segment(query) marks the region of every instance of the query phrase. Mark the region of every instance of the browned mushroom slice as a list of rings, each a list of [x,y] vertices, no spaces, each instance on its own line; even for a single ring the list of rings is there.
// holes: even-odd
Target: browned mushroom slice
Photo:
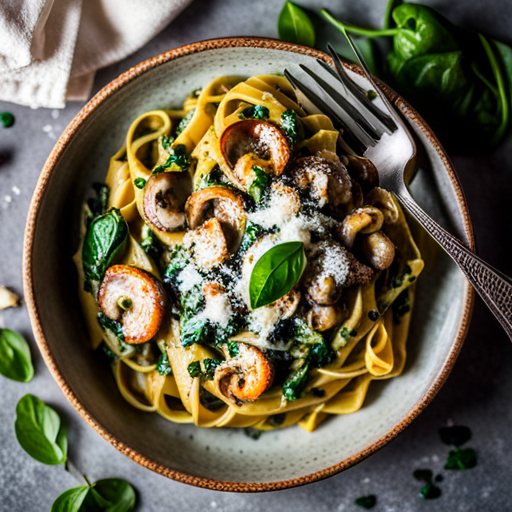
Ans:
[[[379,183],[379,177],[377,169],[369,159],[358,156],[347,156],[349,162],[348,171],[352,178],[354,178],[361,186],[365,193],[375,187],[378,187]]]
[[[193,248],[195,260],[197,264],[201,269],[210,270],[220,265],[229,257],[229,253],[225,235],[219,220],[215,218],[210,218],[194,231],[190,235],[193,242]]]
[[[365,261],[378,270],[385,270],[392,264],[395,254],[395,247],[391,240],[381,231],[376,232],[368,235],[361,236],[358,244],[358,248],[361,252]]]
[[[196,192],[189,197],[185,206],[185,211],[190,228],[195,229],[205,222],[208,218],[216,218],[220,223],[227,245],[228,251],[233,252],[237,249],[243,235],[246,216],[244,208],[244,204],[241,196],[231,189],[226,187],[209,187]]]
[[[270,362],[260,350],[253,346],[242,343],[238,344],[239,352],[237,356],[227,360],[216,368],[214,378],[218,386],[220,391],[225,397],[233,399],[236,401],[253,402],[262,395],[261,394],[271,387],[274,376],[274,370]]]
[[[384,216],[380,209],[371,206],[367,206],[356,209],[353,213],[346,216],[342,223],[338,233],[341,240],[348,249],[352,249],[357,234],[369,234],[377,231],[382,227],[384,220]]]
[[[148,223],[163,231],[170,232],[178,230],[184,227],[186,219],[184,211],[185,203],[191,192],[192,188],[191,178],[188,172],[163,172],[150,177],[145,187],[144,193],[143,206],[144,214]]]
[[[310,196],[322,207],[328,204],[335,208],[348,203],[352,198],[352,185],[350,177],[345,167],[341,162],[315,156],[301,157],[293,162],[291,171],[298,187],[302,189],[309,189]]]
[[[108,269],[100,286],[98,297],[98,305],[103,314],[109,318],[121,323],[124,339],[127,343],[134,344],[147,342],[155,336],[161,325],[166,303],[166,297],[162,285],[154,276],[136,267],[125,265],[114,265]]]
[[[346,315],[346,311],[345,311],[337,305],[331,306],[322,306],[315,304],[307,315],[308,326],[313,330],[322,332],[330,329],[341,323]]]
[[[290,149],[288,141],[281,129],[271,122],[259,120],[245,120],[231,125],[223,131],[219,142],[222,155],[229,166],[233,169],[235,174],[243,184],[248,184],[249,164],[250,159],[241,157],[250,154],[259,162],[252,165],[258,165],[277,176],[283,172],[290,157]]]

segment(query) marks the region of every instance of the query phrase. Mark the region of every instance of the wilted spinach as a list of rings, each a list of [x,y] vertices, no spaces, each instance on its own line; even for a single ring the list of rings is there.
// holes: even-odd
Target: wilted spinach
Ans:
[[[119,209],[113,208],[93,220],[86,231],[82,251],[82,260],[85,279],[88,283],[95,281],[100,282],[108,268],[124,246],[128,233],[128,227]]]

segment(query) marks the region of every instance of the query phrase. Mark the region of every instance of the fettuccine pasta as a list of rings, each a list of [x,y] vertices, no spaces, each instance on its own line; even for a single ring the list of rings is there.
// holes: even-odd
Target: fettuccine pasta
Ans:
[[[130,125],[124,146],[112,157],[105,184],[96,186],[97,195],[85,205],[81,246],[75,257],[80,283],[80,298],[93,347],[108,355],[121,396],[137,409],[160,414],[170,421],[208,427],[249,427],[267,431],[296,424],[310,432],[330,415],[351,414],[362,407],[371,381],[397,377],[403,370],[416,281],[424,265],[402,210],[393,195],[378,186],[378,173],[370,161],[353,153],[327,115],[308,115],[298,104],[290,84],[283,76],[267,75],[248,78],[221,77],[189,95],[180,110],[156,110],[142,114]]]

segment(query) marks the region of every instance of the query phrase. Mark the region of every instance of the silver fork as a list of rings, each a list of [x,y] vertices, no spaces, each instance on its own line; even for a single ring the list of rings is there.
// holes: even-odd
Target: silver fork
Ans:
[[[453,259],[493,313],[512,341],[512,279],[489,265],[467,248],[465,244],[449,233],[424,212],[411,195],[404,179],[404,172],[416,153],[415,143],[408,129],[395,109],[375,83],[358,49],[347,34],[348,39],[373,90],[381,99],[386,111],[381,110],[364,89],[350,78],[334,49],[328,44],[328,51],[334,62],[334,69],[318,59],[318,69],[313,70],[303,65],[302,69],[312,80],[313,87],[308,86],[285,69],[285,75],[294,88],[300,103],[309,113],[323,113],[329,116],[337,127],[344,129],[344,138],[352,149],[370,159],[379,171],[380,186],[394,193],[403,208],[410,213]]]

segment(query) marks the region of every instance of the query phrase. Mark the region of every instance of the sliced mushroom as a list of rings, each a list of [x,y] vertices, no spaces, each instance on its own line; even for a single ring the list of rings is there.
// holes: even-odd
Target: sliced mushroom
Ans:
[[[282,174],[290,157],[290,148],[287,138],[280,128],[271,122],[259,120],[246,120],[229,125],[222,134],[219,142],[222,155],[229,166],[233,169],[235,174],[242,184],[248,184],[248,178],[252,172],[252,166],[249,170],[250,160],[244,155],[250,155],[259,162],[252,165],[259,165],[276,176]]]
[[[185,207],[188,223],[191,229],[196,229],[209,218],[215,218],[219,221],[222,228],[227,245],[228,250],[232,252],[236,251],[240,243],[244,230],[246,217],[243,200],[240,195],[230,188],[214,186],[203,189],[192,194],[187,201]]]
[[[162,323],[166,302],[166,296],[162,284],[152,275],[136,267],[125,265],[114,265],[107,270],[100,287],[98,297],[98,305],[103,314],[109,318],[121,323],[125,342],[132,344],[144,343],[152,339],[158,331]]]
[[[239,353],[236,357],[229,359],[217,366],[215,371],[214,380],[220,391],[226,398],[232,399],[236,402],[252,402],[261,396],[261,394],[271,387],[274,376],[274,370],[271,364],[267,358],[260,350],[253,346],[242,343],[238,343]]]
[[[375,187],[378,187],[379,183],[379,177],[377,169],[369,159],[358,156],[351,156],[347,156],[349,162],[348,171],[352,178],[354,178],[361,186],[365,193]]]
[[[323,207],[328,204],[334,208],[349,203],[352,198],[352,185],[350,177],[345,167],[340,161],[332,160],[315,156],[310,156],[297,159],[293,162],[291,170],[296,184],[301,190],[309,189],[310,197],[317,202],[319,207]]]
[[[379,230],[382,226],[384,221],[384,215],[379,209],[371,206],[366,206],[357,209],[352,213],[346,216],[338,232],[340,237],[346,248],[352,249],[356,237],[358,233],[365,234],[369,234]]]
[[[388,268],[393,262],[395,255],[395,247],[391,240],[381,231],[377,231],[377,232],[362,236],[357,244],[362,254],[365,261],[378,270],[383,270]]]
[[[301,296],[300,292],[294,289],[292,290],[272,304],[268,307],[276,307],[279,313],[279,319],[281,320],[286,319],[292,316],[295,312],[299,304]]]
[[[308,265],[305,272],[304,284],[309,302],[317,305],[328,306],[334,305],[340,298],[343,288],[357,284],[366,284],[373,276],[372,269],[361,263],[348,251],[340,244],[332,240],[325,240],[312,245],[308,253]]]
[[[346,309],[345,311],[337,305],[331,306],[322,306],[315,304],[308,313],[307,316],[308,325],[312,330],[322,332],[330,329],[337,325],[339,325],[346,315]]]
[[[202,270],[210,270],[220,265],[229,258],[229,252],[225,234],[222,228],[221,224],[217,218],[211,218],[206,221],[198,228],[187,235],[191,240],[193,247],[194,255],[196,263]]]
[[[170,232],[178,230],[184,227],[186,219],[184,208],[186,201],[192,190],[192,184],[189,172],[163,172],[150,177],[146,184],[144,192],[143,206],[144,214],[148,223],[163,231]]]

